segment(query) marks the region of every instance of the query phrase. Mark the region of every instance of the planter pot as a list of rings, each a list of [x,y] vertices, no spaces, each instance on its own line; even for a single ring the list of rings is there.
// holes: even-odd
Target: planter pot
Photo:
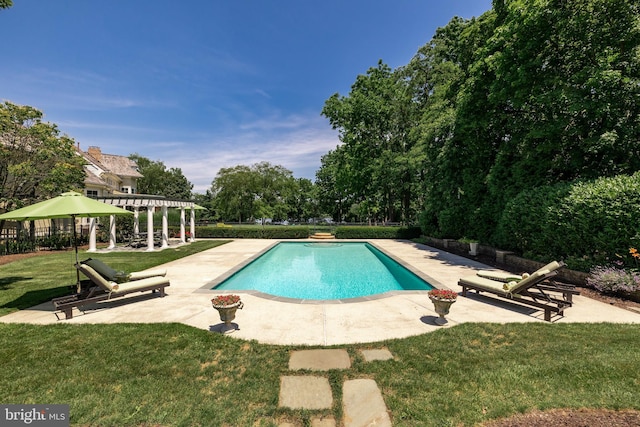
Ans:
[[[235,319],[236,309],[243,309],[243,304],[240,300],[240,302],[230,305],[223,306],[219,306],[213,305],[213,308],[217,310],[219,314],[221,322],[225,322],[221,332],[224,333],[232,333],[236,328],[230,323]]]
[[[440,316],[435,320],[436,324],[441,326],[446,324],[448,322],[445,317],[449,312],[451,305],[457,300],[453,299],[443,299],[431,297],[430,298],[434,305],[436,313]]]
[[[469,254],[473,256],[475,256],[479,253],[477,252],[478,248],[478,242],[471,242],[469,243],[470,249]]]

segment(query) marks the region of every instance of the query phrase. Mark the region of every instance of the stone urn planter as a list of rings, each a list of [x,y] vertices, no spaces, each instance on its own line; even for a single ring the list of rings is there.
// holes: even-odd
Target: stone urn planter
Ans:
[[[218,311],[220,319],[224,324],[221,331],[223,333],[232,333],[237,329],[230,323],[235,319],[236,309],[242,309],[244,305],[239,296],[235,295],[221,295],[211,299],[212,307]]]
[[[429,297],[433,303],[436,312],[439,316],[435,321],[436,324],[440,326],[444,325],[448,322],[445,317],[449,312],[451,305],[456,301],[457,297],[457,293],[451,290],[445,289],[434,289],[428,292]]]
[[[470,249],[469,254],[473,256],[477,256],[478,254],[478,247],[479,243],[477,242],[469,242]]]

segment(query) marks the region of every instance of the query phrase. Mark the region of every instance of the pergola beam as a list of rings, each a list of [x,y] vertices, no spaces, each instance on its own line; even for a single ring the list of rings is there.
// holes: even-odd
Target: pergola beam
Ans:
[[[140,195],[113,195],[106,197],[97,197],[98,201],[123,208],[132,207],[134,214],[134,234],[139,235],[139,222],[138,220],[139,208],[143,207],[147,207],[147,251],[154,251],[153,213],[157,207],[161,208],[162,215],[161,248],[169,247],[168,232],[168,208],[179,208],[181,220],[180,227],[180,239],[181,243],[186,243],[185,220],[185,209],[191,209],[190,222],[190,242],[195,241],[195,209],[199,207],[192,201],[164,198],[160,196]],[[116,243],[115,234],[115,219],[111,216],[109,232],[110,242],[109,249],[114,248]],[[95,251],[95,238],[96,228],[94,224],[90,226],[90,246],[89,251]],[[93,218],[91,222],[96,222]]]

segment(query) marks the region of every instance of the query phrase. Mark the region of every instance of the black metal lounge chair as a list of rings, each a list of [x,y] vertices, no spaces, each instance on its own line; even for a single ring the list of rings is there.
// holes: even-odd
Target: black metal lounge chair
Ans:
[[[500,279],[494,280],[489,278],[476,275],[461,278],[458,283],[462,288],[462,295],[466,296],[467,290],[474,290],[478,293],[483,292],[489,293],[495,296],[544,310],[544,321],[550,321],[552,312],[564,316],[564,310],[573,304],[572,295],[579,295],[574,286],[565,285],[547,280],[556,275],[558,269],[563,267],[564,263],[553,262],[545,266],[526,277],[516,280],[505,282]]]
[[[163,276],[155,276],[121,283],[117,283],[106,279],[90,266],[84,263],[80,263],[75,265],[81,273],[88,277],[92,285],[86,290],[72,295],[56,298],[52,300],[54,307],[65,314],[65,319],[71,319],[73,315],[72,310],[75,307],[80,307],[89,304],[121,297],[131,293],[137,292],[152,291],[154,294],[157,290],[162,298],[165,296],[165,287],[170,286],[169,280]]]

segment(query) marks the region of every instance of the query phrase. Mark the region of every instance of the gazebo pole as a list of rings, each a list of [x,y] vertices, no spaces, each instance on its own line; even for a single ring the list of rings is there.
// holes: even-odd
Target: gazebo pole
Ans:
[[[72,220],[73,234],[73,242],[75,250],[75,263],[74,267],[76,270],[76,274],[77,280],[76,285],[77,289],[77,293],[81,293],[81,288],[80,273],[78,268],[77,267],[78,261],[79,263],[78,250],[77,240],[76,225],[76,217],[75,215],[71,215]]]

